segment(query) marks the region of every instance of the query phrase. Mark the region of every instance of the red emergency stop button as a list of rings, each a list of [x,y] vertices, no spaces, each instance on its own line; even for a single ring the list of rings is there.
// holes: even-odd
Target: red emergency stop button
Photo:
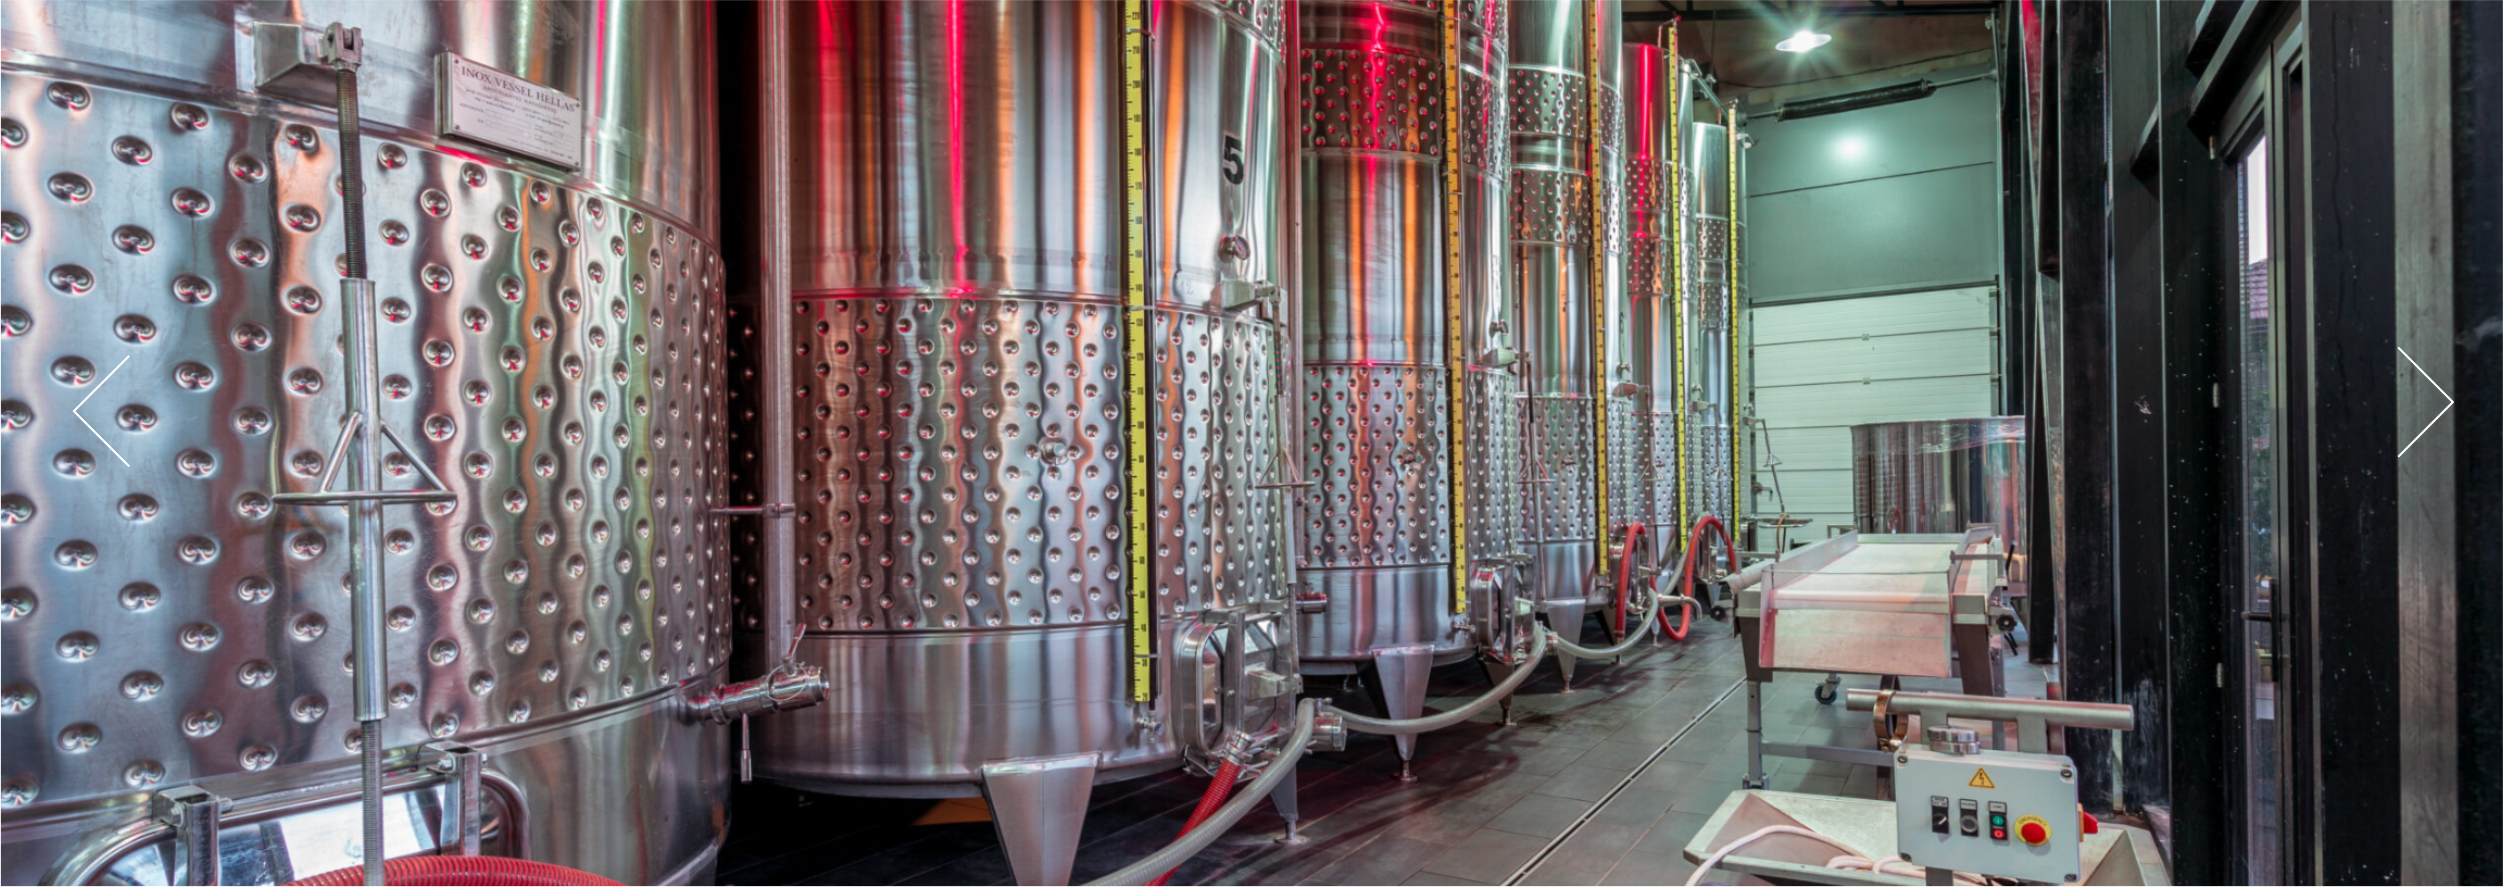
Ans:
[[[2020,818],[2017,824],[2018,838],[2028,845],[2039,846],[2048,841],[2051,834],[2047,821],[2038,816],[2028,815]]]

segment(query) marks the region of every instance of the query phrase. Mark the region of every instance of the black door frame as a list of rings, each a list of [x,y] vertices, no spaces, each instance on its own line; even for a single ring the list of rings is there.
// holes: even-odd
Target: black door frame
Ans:
[[[2306,151],[2301,85],[2303,36],[2300,16],[2262,30],[2264,51],[2245,54],[2249,70],[2223,72],[2241,80],[2211,139],[2219,186],[2212,208],[2221,248],[2235,251],[2242,203],[2232,165],[2256,143],[2266,138],[2267,204],[2271,262],[2269,340],[2276,506],[2271,519],[2283,559],[2273,572],[2271,614],[2252,613],[2245,600],[2255,582],[2242,529],[2254,521],[2243,495],[2224,496],[2223,582],[2209,592],[2223,595],[2226,624],[2223,670],[2228,759],[2225,838],[2234,847],[2232,879],[2255,884],[2267,871],[2251,865],[2260,849],[2248,841],[2254,818],[2266,814],[2250,805],[2248,700],[2257,680],[2245,652],[2267,631],[2276,654],[2277,802],[2275,882],[2310,883],[2297,838],[2310,833],[2312,755],[2305,685],[2307,650],[2310,574],[2310,403],[2304,395],[2310,357],[2304,172]],[[2210,293],[2225,312],[2219,403],[2240,405],[2251,383],[2244,366],[2241,261],[2232,252]],[[2221,415],[2223,478],[2232,490],[2242,490],[2249,467],[2242,413],[2229,407]]]

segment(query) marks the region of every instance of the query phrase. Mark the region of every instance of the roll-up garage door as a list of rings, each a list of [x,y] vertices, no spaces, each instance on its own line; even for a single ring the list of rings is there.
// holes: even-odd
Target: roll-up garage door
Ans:
[[[1997,402],[1994,362],[1997,348],[1994,289],[1985,286],[1936,291],[1763,306],[1751,310],[1750,393],[1756,416],[1764,421],[1749,449],[1755,481],[1749,515],[1771,516],[1782,511],[1814,522],[1793,534],[1794,541],[1824,537],[1827,525],[1852,522],[1851,426],[1864,423],[1989,416]],[[1779,496],[1766,457],[1778,457]]]

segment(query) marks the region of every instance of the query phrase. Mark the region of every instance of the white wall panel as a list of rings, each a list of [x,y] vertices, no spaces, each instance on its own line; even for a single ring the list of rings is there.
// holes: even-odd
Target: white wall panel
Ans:
[[[1750,392],[1756,415],[1767,423],[1772,453],[1780,459],[1780,504],[1771,491],[1774,479],[1764,469],[1766,442],[1760,436],[1751,450],[1757,482],[1766,489],[1756,495],[1750,513],[1769,514],[1780,508],[1813,521],[1805,538],[1821,538],[1826,524],[1852,521],[1850,426],[1863,423],[1986,416],[1992,411],[1995,309],[1989,288],[1966,288],[1920,293],[1766,306],[1750,310]]]

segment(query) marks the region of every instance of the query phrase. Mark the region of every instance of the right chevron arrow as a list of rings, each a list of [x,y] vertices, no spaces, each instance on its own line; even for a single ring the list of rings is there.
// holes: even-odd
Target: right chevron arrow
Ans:
[[[2398,455],[2402,459],[2416,442],[2422,438],[2449,410],[2456,403],[2447,392],[2401,347],[2397,350],[2437,392],[2445,398],[2446,404],[2402,449]]]

